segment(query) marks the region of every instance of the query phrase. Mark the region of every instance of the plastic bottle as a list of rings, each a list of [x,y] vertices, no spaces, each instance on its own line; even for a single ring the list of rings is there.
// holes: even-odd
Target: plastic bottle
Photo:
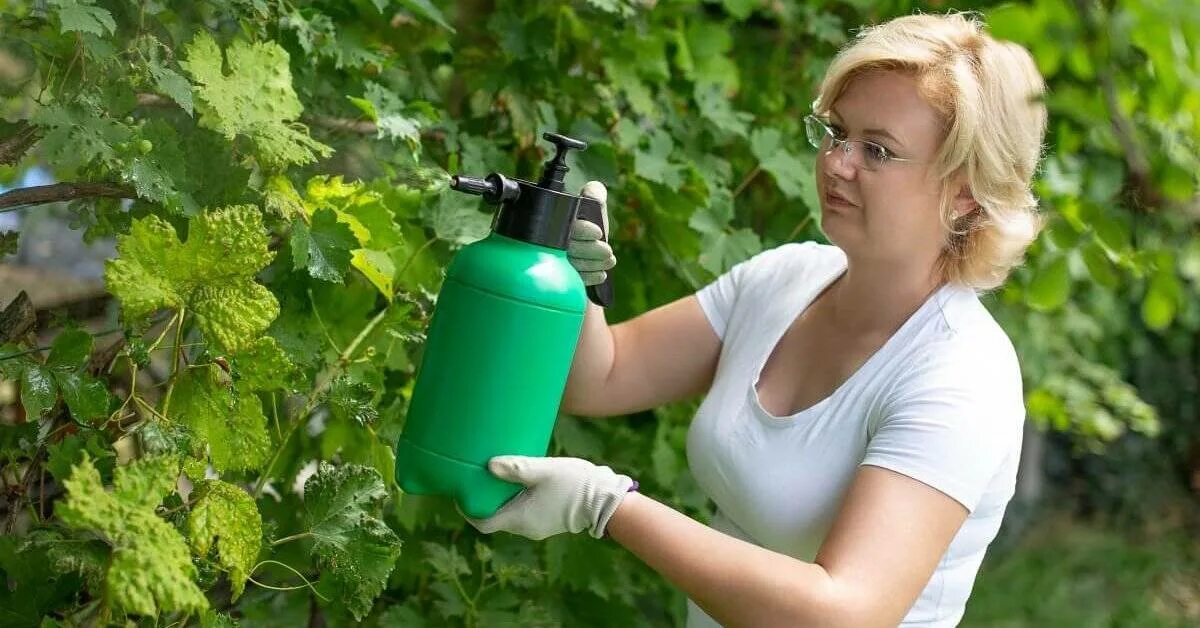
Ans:
[[[612,300],[610,281],[586,288],[565,254],[571,227],[577,217],[602,225],[602,207],[594,199],[562,193],[567,150],[587,148],[583,142],[549,132],[542,136],[557,145],[556,155],[548,161],[538,184],[493,173],[482,179],[455,175],[450,187],[463,192],[482,195],[486,201],[500,205],[488,236],[459,250],[451,262],[433,313],[404,428],[396,449],[396,480],[405,493],[450,496],[464,513],[474,518],[487,518],[523,487],[495,478],[485,467],[491,457],[504,454],[542,456],[546,454],[582,325],[587,298],[606,308]]]

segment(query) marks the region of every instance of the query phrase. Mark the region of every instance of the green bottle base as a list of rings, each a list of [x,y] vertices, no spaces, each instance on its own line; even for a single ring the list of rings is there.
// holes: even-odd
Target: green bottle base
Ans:
[[[472,518],[479,519],[490,517],[505,503],[523,489],[521,485],[498,479],[482,466],[447,457],[413,443],[402,436],[397,443],[395,466],[396,478],[400,487],[405,493],[419,495],[441,495],[453,498],[464,513]]]

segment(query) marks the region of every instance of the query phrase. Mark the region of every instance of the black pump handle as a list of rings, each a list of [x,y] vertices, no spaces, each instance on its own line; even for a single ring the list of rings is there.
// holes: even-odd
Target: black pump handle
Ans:
[[[598,226],[601,230],[601,240],[608,242],[608,231],[603,219],[603,208],[598,200],[581,195],[577,214],[577,218],[585,220]],[[602,283],[587,287],[587,295],[592,302],[607,309],[612,303],[614,297],[613,293],[611,273],[610,272]]]

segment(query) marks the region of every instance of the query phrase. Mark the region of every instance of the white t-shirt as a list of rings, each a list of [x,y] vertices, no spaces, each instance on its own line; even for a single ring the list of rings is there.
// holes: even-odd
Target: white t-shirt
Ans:
[[[970,513],[901,626],[954,626],[960,621],[985,551],[998,531],[1006,506],[1014,491],[1025,414],[1020,369],[1011,342],[970,288],[947,284],[935,292],[878,351],[829,396],[809,408],[787,417],[774,417],[761,406],[755,385],[768,356],[793,321],[825,287],[846,271],[846,257],[838,247],[811,243],[781,245],[743,262],[697,292],[699,303],[723,344],[714,380],[689,430],[687,444],[688,465],[703,490],[718,506],[711,527],[746,541],[809,562],[813,561],[859,466],[868,464],[896,471],[938,489],[965,506]],[[689,599],[687,626],[694,628],[718,625]]]

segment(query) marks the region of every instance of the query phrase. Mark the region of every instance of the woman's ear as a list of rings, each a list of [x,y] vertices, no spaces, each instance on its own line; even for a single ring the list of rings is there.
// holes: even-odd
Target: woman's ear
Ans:
[[[953,200],[951,206],[952,216],[955,221],[965,216],[978,209],[979,205],[976,201],[967,184],[963,183],[959,187],[958,191]]]

